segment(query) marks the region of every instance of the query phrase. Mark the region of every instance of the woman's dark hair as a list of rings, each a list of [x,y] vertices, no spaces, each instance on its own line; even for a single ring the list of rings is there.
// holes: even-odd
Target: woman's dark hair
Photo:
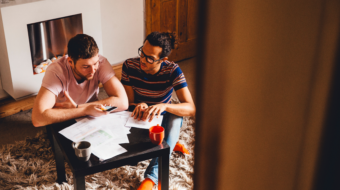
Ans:
[[[177,44],[176,33],[166,32],[161,33],[156,31],[151,33],[146,37],[146,38],[144,42],[147,40],[152,46],[158,46],[162,48],[162,51],[160,55],[158,56],[161,58],[168,57],[171,52],[172,48],[173,50]]]
[[[86,59],[91,58],[96,55],[99,51],[98,47],[95,41],[91,36],[84,34],[77,34],[77,35],[70,39],[67,46],[68,52],[68,56],[76,63],[78,59]]]

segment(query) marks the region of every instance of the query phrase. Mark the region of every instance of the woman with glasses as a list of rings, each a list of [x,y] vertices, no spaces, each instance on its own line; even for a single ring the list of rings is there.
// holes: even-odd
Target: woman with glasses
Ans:
[[[181,70],[177,64],[168,60],[170,54],[176,43],[176,39],[174,33],[167,33],[153,32],[146,37],[142,47],[138,48],[139,57],[126,60],[123,65],[121,81],[127,93],[129,102],[129,110],[132,111],[132,116],[139,120],[150,121],[159,115],[163,115],[162,125],[165,130],[165,135],[164,139],[170,147],[170,156],[173,149],[188,154],[189,153],[182,144],[178,143],[179,133],[182,126],[183,116],[195,116],[196,109],[190,92],[187,86],[186,80]],[[145,179],[138,189],[141,190],[151,190],[154,185],[158,183],[158,158],[153,158],[144,174]],[[174,90],[180,102],[177,104],[171,104],[171,98]]]

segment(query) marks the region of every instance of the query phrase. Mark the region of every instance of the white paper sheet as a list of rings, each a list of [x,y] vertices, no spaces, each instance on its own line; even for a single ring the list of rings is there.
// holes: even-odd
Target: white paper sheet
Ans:
[[[100,129],[100,127],[88,121],[91,121],[86,118],[60,131],[59,133],[63,135],[67,138],[75,142]]]
[[[101,160],[105,160],[113,157],[123,153],[127,152],[127,150],[114,142],[110,142],[112,141],[109,142],[98,147],[94,150],[91,152]]]
[[[117,112],[109,114],[104,116],[98,117],[85,117],[77,119],[77,123],[74,124],[58,132],[63,135],[67,138],[74,142],[81,141],[81,140],[90,142],[92,147],[92,153],[98,157],[99,159],[104,160],[125,152],[127,151],[122,147],[118,144],[126,143],[130,143],[127,136],[130,132],[130,128],[125,126],[127,121],[130,116],[131,112],[127,112]]]
[[[126,126],[134,127],[139,128],[148,129],[153,126],[156,126],[158,124],[161,126],[163,118],[162,114],[161,117],[160,115],[157,119],[156,115],[150,123],[149,120],[144,121],[140,120],[138,122],[138,119],[134,119],[134,117],[129,117],[128,122],[127,120]]]
[[[90,142],[92,147],[95,148],[111,140],[113,140],[113,136],[106,130],[101,129],[99,130],[98,130],[81,139],[81,141],[86,141]]]
[[[107,117],[110,118],[114,118],[116,116],[120,116],[120,118],[125,119],[125,117],[127,122],[127,118],[129,118],[131,116],[132,112],[124,111],[120,111],[122,112],[114,112],[107,115],[105,115],[98,117],[86,116],[74,119],[77,121],[75,122],[80,122],[82,120],[86,118],[89,120],[98,119],[102,119]],[[124,124],[125,126],[125,123]]]

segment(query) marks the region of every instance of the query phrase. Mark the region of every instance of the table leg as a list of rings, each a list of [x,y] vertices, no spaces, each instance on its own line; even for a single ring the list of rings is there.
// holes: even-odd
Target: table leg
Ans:
[[[158,178],[158,189],[161,190],[168,190],[169,188],[169,154],[164,154],[160,157],[158,157],[158,166],[159,168],[158,173],[159,171]]]
[[[53,138],[50,126],[47,126],[46,128],[46,132],[52,148],[53,153],[54,151],[54,145]]]
[[[56,164],[57,176],[57,182],[60,184],[64,183],[62,182],[67,182],[66,177],[65,171],[65,167],[64,158],[61,150],[60,147],[57,142],[54,136],[55,135],[52,135],[53,139],[54,152]]]
[[[83,175],[81,175],[73,173],[74,179],[74,190],[85,190],[85,176]]]

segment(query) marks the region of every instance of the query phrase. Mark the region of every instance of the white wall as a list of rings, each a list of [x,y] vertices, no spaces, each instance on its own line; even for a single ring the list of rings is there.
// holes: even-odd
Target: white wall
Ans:
[[[117,64],[123,62],[126,58],[134,57],[138,55],[137,51],[140,46],[142,46],[144,38],[144,9],[143,0],[101,0],[102,35],[103,39],[103,54],[109,61],[112,65]]]
[[[128,58],[138,56],[137,52],[138,48],[142,45],[144,38],[144,1],[138,0],[100,0],[102,33],[102,39],[103,47],[101,51],[103,55],[107,58],[112,65],[118,64],[122,62]],[[2,89],[1,78],[0,79],[0,99],[6,98],[9,95]]]

